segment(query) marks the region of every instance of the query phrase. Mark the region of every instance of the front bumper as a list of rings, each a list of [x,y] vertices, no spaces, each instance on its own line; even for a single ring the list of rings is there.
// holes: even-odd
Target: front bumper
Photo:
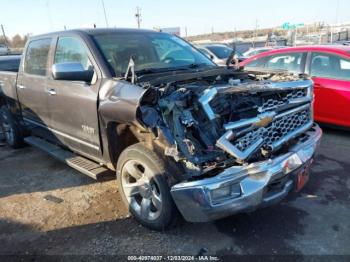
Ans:
[[[205,222],[225,217],[236,213],[252,211],[260,207],[268,206],[282,200],[292,189],[294,185],[294,174],[301,169],[307,167],[311,162],[322,135],[322,130],[315,124],[310,130],[306,132],[307,137],[292,147],[288,153],[265,161],[250,164],[246,166],[232,167],[228,168],[221,173],[214,177],[188,182],[184,182],[174,185],[171,189],[172,196],[180,212],[187,221],[196,222]],[[213,198],[213,192],[222,188],[238,188],[240,193],[235,192],[225,197],[217,199]]]

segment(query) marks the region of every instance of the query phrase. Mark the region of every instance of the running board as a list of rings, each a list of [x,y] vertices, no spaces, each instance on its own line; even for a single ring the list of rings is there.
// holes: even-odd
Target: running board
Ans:
[[[24,138],[25,142],[30,145],[38,148],[43,151],[44,151],[53,157],[65,163],[71,167],[84,174],[98,181],[110,180],[115,178],[115,173],[103,166],[84,157],[75,154],[49,142],[40,138],[32,136]]]

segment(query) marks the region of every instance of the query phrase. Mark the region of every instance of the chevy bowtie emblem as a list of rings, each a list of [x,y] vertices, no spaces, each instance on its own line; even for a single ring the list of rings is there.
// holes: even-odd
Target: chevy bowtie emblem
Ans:
[[[277,114],[273,112],[271,113],[268,112],[268,113],[261,114],[256,117],[259,119],[259,120],[254,123],[254,126],[259,127],[265,127],[270,124],[273,120],[275,115]]]

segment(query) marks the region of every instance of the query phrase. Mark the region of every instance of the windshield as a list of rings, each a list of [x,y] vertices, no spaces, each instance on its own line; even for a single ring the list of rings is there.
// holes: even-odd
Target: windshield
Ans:
[[[215,67],[214,63],[199,51],[185,41],[178,37],[164,33],[151,32],[149,33],[142,32],[138,33],[132,32],[120,32],[116,33],[100,34],[93,36],[110,67],[113,69],[115,76],[124,76],[128,66],[131,56],[135,63],[135,69],[136,73],[142,71],[158,71],[174,70],[177,68],[186,68]]]
[[[219,58],[220,59],[227,59],[231,53],[233,49],[227,46],[207,46],[207,50],[208,48],[213,54],[214,52],[215,56]]]

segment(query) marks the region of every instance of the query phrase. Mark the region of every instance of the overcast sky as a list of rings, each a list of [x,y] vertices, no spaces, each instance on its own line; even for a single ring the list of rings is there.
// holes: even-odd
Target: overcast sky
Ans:
[[[137,5],[141,7],[142,19],[141,27],[151,29],[155,27],[175,27],[180,26],[183,34],[186,26],[189,35],[203,34],[211,32],[212,28],[217,32],[230,31],[244,29],[253,29],[257,19],[260,28],[279,26],[285,22],[298,23],[311,23],[317,21],[323,21],[327,23],[344,22],[350,22],[350,0],[339,0],[339,7],[337,16],[337,0],[235,0],[104,0],[109,24],[113,27],[136,27],[135,10]],[[30,33],[37,34],[52,31],[63,30],[65,25],[68,29],[83,27],[91,27],[95,22],[98,27],[106,27],[101,0],[0,0],[0,23],[4,25],[7,35],[12,36],[17,33],[21,34]]]

